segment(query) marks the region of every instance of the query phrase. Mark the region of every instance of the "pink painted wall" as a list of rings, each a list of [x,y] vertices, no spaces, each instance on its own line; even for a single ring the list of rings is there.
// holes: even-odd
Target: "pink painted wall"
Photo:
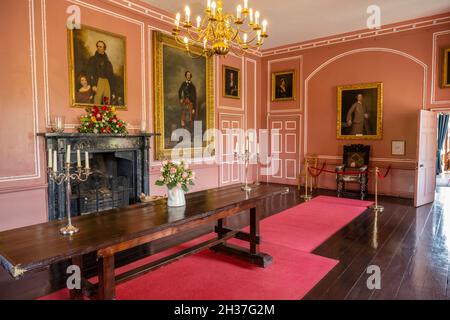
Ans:
[[[441,60],[443,47],[450,47],[450,24],[447,19],[447,23],[358,40],[341,41],[311,49],[296,50],[294,45],[284,47],[279,49],[288,53],[274,54],[278,49],[271,49],[265,52],[262,62],[262,69],[267,78],[262,84],[262,107],[261,126],[267,126],[267,119],[283,115],[299,115],[303,116],[302,134],[299,134],[298,147],[302,149],[300,161],[304,153],[314,153],[320,155],[321,159],[329,164],[328,169],[334,169],[334,165],[338,164],[342,156],[342,145],[352,143],[362,143],[372,145],[372,164],[385,168],[390,164],[394,169],[388,178],[381,183],[380,192],[385,194],[409,197],[413,197],[414,169],[416,161],[417,115],[421,107],[429,108],[450,107],[450,90],[440,88]],[[379,81],[384,83],[384,100],[383,139],[378,141],[358,140],[336,140],[336,114],[337,86]],[[270,76],[272,72],[287,70],[295,69],[300,76],[301,85],[297,89],[295,102],[279,104],[270,101]],[[406,140],[406,156],[391,156],[391,140]],[[334,175],[320,176],[319,186],[335,190]],[[434,18],[449,17],[448,13],[438,17],[426,18],[411,22],[421,22]],[[315,43],[320,44],[322,38]]]
[[[84,110],[69,108],[69,86],[66,20],[68,16],[66,10],[74,1],[58,0],[4,0],[0,13],[0,28],[15,31],[2,33],[2,45],[0,49],[0,59],[3,72],[9,76],[1,78],[0,154],[0,231],[47,221],[47,188],[45,147],[43,139],[36,138],[36,133],[50,130],[51,116],[62,115],[66,116],[66,131],[75,131]],[[171,31],[174,16],[169,13],[136,0],[131,8],[119,1],[107,0],[84,0],[75,2],[81,10],[81,23],[125,36],[127,40],[127,65],[128,111],[119,111],[119,116],[129,123],[130,131],[139,130],[142,119],[147,122],[147,127],[153,130],[153,69],[152,30]],[[260,72],[260,58],[251,56],[244,58],[230,56],[222,61],[215,61],[215,75],[216,119],[221,111],[242,115],[244,120],[241,125],[254,126],[256,103],[255,88],[259,85],[255,72]],[[222,98],[221,82],[221,63],[241,68],[242,101]],[[193,167],[197,172],[198,181],[193,191],[219,186],[219,164],[194,163]],[[159,163],[153,160],[150,181],[152,193],[161,194],[165,191],[153,185],[159,174]]]

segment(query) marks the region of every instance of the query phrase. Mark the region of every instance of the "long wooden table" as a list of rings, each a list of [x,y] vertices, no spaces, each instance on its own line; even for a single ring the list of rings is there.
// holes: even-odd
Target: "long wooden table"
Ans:
[[[27,273],[48,268],[51,264],[71,258],[72,264],[82,267],[82,255],[97,252],[99,282],[95,285],[83,278],[81,289],[71,290],[71,298],[80,300],[84,295],[100,299],[115,299],[115,285],[160,267],[181,258],[208,249],[238,256],[264,268],[271,263],[273,257],[259,251],[260,237],[259,227],[261,202],[272,196],[289,192],[288,188],[274,184],[261,184],[248,193],[241,190],[239,185],[207,190],[186,195],[186,206],[181,208],[168,208],[165,200],[144,204],[138,204],[97,214],[92,214],[73,218],[73,224],[80,228],[80,232],[72,236],[61,236],[58,231],[67,221],[55,221],[7,231],[0,233],[0,264],[16,279]],[[115,276],[114,254],[118,252],[211,223],[216,223],[215,229],[216,237],[212,239],[140,267]],[[250,215],[250,233],[226,227],[225,219],[244,211]],[[227,243],[232,237],[249,242],[249,249]]]

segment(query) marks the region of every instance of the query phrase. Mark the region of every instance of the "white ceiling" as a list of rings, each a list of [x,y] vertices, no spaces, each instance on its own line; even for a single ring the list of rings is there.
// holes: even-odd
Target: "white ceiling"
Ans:
[[[363,29],[367,28],[366,21],[369,16],[366,12],[368,5],[377,4],[381,9],[381,21],[382,25],[390,24],[403,21],[442,13],[450,11],[450,0],[444,0],[332,0],[249,0],[249,6],[259,10],[263,19],[267,19],[269,23],[269,36],[262,50],[283,45],[295,43]],[[202,15],[207,1],[203,0],[140,0],[173,13],[184,12],[184,6],[189,5],[193,16]],[[224,0],[225,10],[235,12],[237,4],[242,4],[244,0]]]

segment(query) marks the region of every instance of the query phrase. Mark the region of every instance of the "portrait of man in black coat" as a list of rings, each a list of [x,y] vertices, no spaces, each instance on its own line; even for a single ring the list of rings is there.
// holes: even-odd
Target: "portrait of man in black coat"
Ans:
[[[197,95],[195,86],[192,82],[192,75],[190,71],[186,71],[184,75],[185,75],[185,80],[180,86],[178,93],[181,109],[181,127],[185,127],[191,125],[193,120],[195,119],[197,106]]]

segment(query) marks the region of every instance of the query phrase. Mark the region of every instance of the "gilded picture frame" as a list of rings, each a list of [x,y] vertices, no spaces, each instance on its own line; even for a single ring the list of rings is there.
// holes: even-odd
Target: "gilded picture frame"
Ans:
[[[375,82],[369,83],[340,86],[337,87],[337,139],[370,140],[382,140],[383,101],[383,82]]]
[[[295,70],[288,70],[290,71],[277,72],[273,72],[271,79],[272,79],[271,84],[271,102],[293,101],[295,100],[296,86],[296,74]]]
[[[241,99],[241,73],[240,69],[229,66],[223,65],[222,68],[222,93],[223,97],[227,98],[236,99]],[[231,81],[235,82],[233,85]],[[233,77],[233,79],[230,78]]]
[[[445,88],[450,88],[450,62],[449,64],[450,56],[450,48],[448,48],[444,50],[443,66],[442,73],[442,87]]]
[[[70,102],[70,106],[76,108],[84,108],[102,105],[105,97],[108,97],[108,103],[118,109],[127,110],[127,42],[125,36],[102,30],[90,26],[82,25],[80,29],[69,29],[67,34],[68,42],[69,88]],[[106,77],[99,80],[98,71],[95,67],[100,48],[103,44],[103,51],[106,63],[110,68],[105,68]]]
[[[213,59],[209,57],[192,58],[176,41],[173,37],[154,30],[153,36],[154,70],[154,130],[161,135],[155,137],[155,160],[172,159],[172,152],[176,146],[182,158],[200,158],[207,154],[214,155],[214,138],[213,134],[209,134],[206,141],[202,141],[201,147],[196,147],[193,143],[195,130],[194,126],[201,121],[202,135],[214,128],[214,88]],[[192,110],[185,112],[186,107],[184,103],[187,99],[182,100],[179,96],[183,92],[184,84],[189,79],[193,85],[195,94],[195,101],[190,104]],[[173,132],[177,129],[186,129],[191,135],[191,143],[188,147],[180,146],[178,141],[173,141]],[[201,55],[203,51],[202,47],[191,45],[190,50],[192,54]]]

